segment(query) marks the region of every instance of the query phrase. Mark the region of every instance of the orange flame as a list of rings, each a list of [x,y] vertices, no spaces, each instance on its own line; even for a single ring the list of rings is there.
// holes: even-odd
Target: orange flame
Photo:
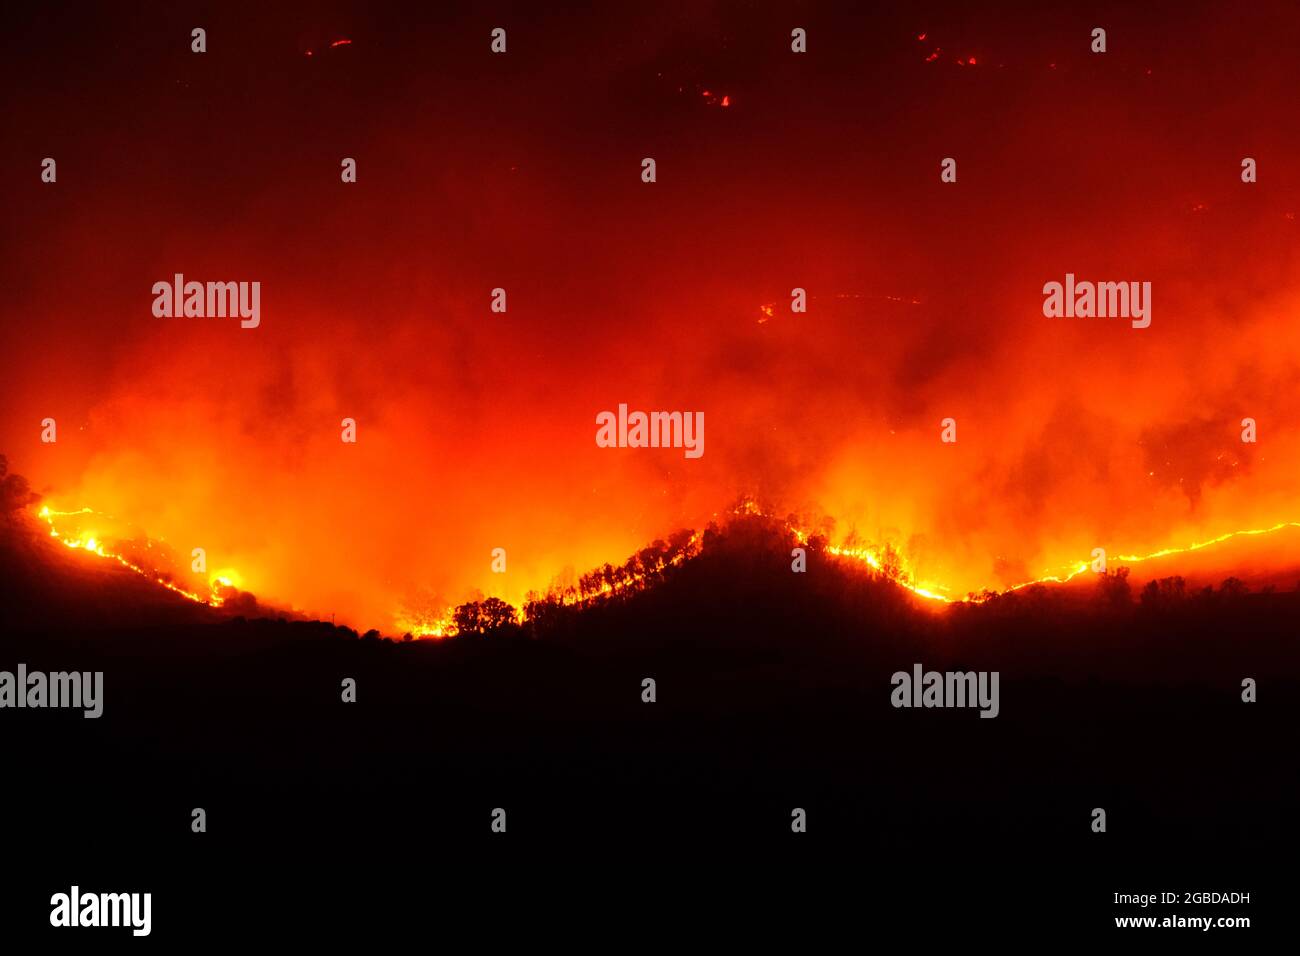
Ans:
[[[879,547],[827,545],[826,551],[834,555],[860,561],[898,585],[925,599],[945,604],[962,603],[983,603],[993,596],[1011,593],[1037,584],[1066,583],[1089,570],[1092,563],[1084,561],[1053,570],[1044,571],[1042,576],[1007,587],[1000,591],[992,590],[955,599],[943,594],[950,588],[934,582],[920,581],[901,555],[889,545]],[[1300,529],[1300,522],[1289,521],[1262,528],[1234,530],[1206,540],[1179,547],[1169,547],[1143,555],[1123,554],[1115,556],[1112,560],[1132,564],[1164,557],[1195,552],[1241,537],[1267,535],[1290,528]],[[731,512],[768,517],[753,501],[745,501]],[[787,521],[786,528],[803,544],[811,537],[806,530],[792,526]]]
[[[994,596],[1011,593],[1038,584],[1064,584],[1089,571],[1091,563],[1084,561],[1043,572],[1042,576],[1004,588],[953,599],[946,594],[951,588],[939,583],[920,579],[904,557],[890,544],[875,546],[844,543],[825,546],[826,553],[865,564],[874,572],[923,599],[941,605],[984,602]],[[210,574],[210,593],[206,596],[187,590],[114,551],[94,532],[66,533],[56,528],[56,518],[100,514],[89,508],[64,512],[46,506],[41,507],[37,515],[51,528],[49,534],[68,548],[86,551],[118,563],[137,574],[195,603],[220,608],[224,602],[223,591],[242,586],[242,577],[233,569],[221,569]],[[1267,527],[1232,531],[1181,547],[1168,547],[1146,554],[1121,554],[1112,559],[1129,564],[1198,551],[1241,537],[1268,535],[1290,528],[1300,529],[1300,522],[1286,521]],[[647,574],[626,574],[615,583],[603,582],[595,589],[553,588],[545,596],[569,607],[590,605],[616,594],[637,590],[647,583]],[[439,639],[456,635],[455,606],[448,606],[436,613],[404,612],[394,618],[397,628],[415,638]],[[685,545],[666,562],[665,567],[679,566],[700,553],[701,535],[693,532]],[[774,518],[748,498],[731,509],[730,515]],[[813,534],[784,520],[784,528],[802,544],[806,544]],[[515,610],[516,624],[527,623],[526,611]]]
[[[234,587],[238,577],[237,573],[230,569],[214,572],[210,580],[210,593],[206,596],[182,588],[152,570],[147,569],[133,562],[124,556],[109,549],[103,541],[93,532],[70,534],[62,532],[55,527],[55,518],[98,513],[89,508],[84,508],[74,511],[59,511],[44,505],[37,514],[50,528],[49,535],[68,548],[87,551],[103,558],[113,560],[135,573],[193,602],[219,608],[224,602],[222,591]]]

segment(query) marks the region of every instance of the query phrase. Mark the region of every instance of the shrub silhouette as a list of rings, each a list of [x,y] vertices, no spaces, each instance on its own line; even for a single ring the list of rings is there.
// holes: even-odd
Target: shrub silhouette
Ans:
[[[31,492],[30,487],[25,477],[15,473],[8,473],[7,457],[0,455],[0,511],[6,516],[27,506],[39,500],[40,496]]]

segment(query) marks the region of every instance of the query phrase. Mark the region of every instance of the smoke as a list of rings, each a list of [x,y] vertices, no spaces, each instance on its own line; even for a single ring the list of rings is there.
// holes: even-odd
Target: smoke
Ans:
[[[199,545],[261,597],[391,631],[401,605],[492,593],[518,603],[528,589],[625,555],[679,527],[700,527],[741,493],[835,520],[838,533],[897,545],[920,577],[960,592],[1011,584],[1104,548],[1133,553],[1293,518],[1300,448],[1287,414],[1297,403],[1296,193],[1284,174],[1297,135],[1274,120],[1292,93],[1246,27],[1206,15],[1114,14],[1107,57],[1090,57],[1074,23],[896,13],[874,28],[829,5],[808,14],[815,58],[789,55],[785,19],[719,4],[676,26],[612,13],[559,22],[521,13],[504,63],[490,60],[477,23],[385,20],[375,13],[281,14],[254,33],[236,13],[209,31],[239,53],[157,56],[169,22],[104,26],[107,38],[131,29],[132,71],[106,41],[59,65],[71,85],[12,104],[24,143],[59,158],[59,183],[39,184],[34,160],[3,171],[18,188],[1,272],[16,321],[2,332],[6,409],[0,437],[13,465],[54,502],[117,513],[182,551]],[[243,331],[236,320],[152,317],[150,286],[179,272],[197,280],[262,282],[262,327]],[[1093,281],[1151,281],[1153,324],[1142,331],[1119,319],[1044,319],[1041,286],[1068,273]],[[707,454],[595,447],[595,414],[618,407],[705,412]],[[925,63],[914,26],[981,64]],[[299,39],[338,33],[354,43],[307,59]],[[57,24],[25,26],[32,48],[50,51]],[[1259,159],[1260,182],[1240,182],[1242,157]],[[58,444],[38,442],[43,417],[58,419]],[[939,160],[957,158],[958,182],[939,183]],[[358,183],[339,182],[341,158],[357,158]],[[657,158],[659,182],[640,182],[642,157]],[[1258,421],[1259,443],[1241,442],[1242,417]],[[789,311],[793,288],[808,290],[808,312]],[[343,418],[357,421],[357,444],[339,441]],[[508,312],[488,310],[496,287],[508,290]],[[957,443],[939,442],[944,418],[956,419]],[[490,571],[496,547],[507,549],[507,573]]]

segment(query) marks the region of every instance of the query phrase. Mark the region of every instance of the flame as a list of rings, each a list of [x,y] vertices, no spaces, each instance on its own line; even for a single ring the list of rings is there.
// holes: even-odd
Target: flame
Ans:
[[[1241,537],[1266,535],[1290,528],[1300,528],[1300,522],[1280,522],[1269,527],[1231,531],[1207,540],[1193,543],[1182,547],[1169,547],[1143,555],[1131,554],[1123,554],[1116,556],[1113,560],[1130,564],[1176,555],[1191,553]],[[1007,593],[1042,583],[1065,583],[1090,569],[1091,565],[1088,561],[1058,569],[1056,573],[1045,572],[1043,577],[1011,586],[1001,593]]]
[[[1000,595],[1010,593],[1040,584],[1063,584],[1091,570],[1091,562],[1083,561],[1044,571],[1041,576],[998,590],[990,589],[955,599],[944,594],[951,589],[939,583],[919,580],[908,563],[890,544],[878,547],[860,546],[828,545],[825,550],[831,554],[864,563],[874,571],[921,598],[944,604],[980,604]],[[1285,521],[1266,527],[1230,531],[1206,540],[1179,547],[1168,547],[1146,554],[1120,554],[1110,560],[1133,564],[1165,557],[1196,552],[1241,537],[1268,535],[1290,528],[1300,529],[1300,522]],[[764,512],[752,500],[746,500],[732,510],[732,514],[774,517]],[[810,532],[785,522],[785,528],[805,545],[810,537]]]
[[[540,596],[566,607],[581,607],[597,603],[613,595],[640,590],[650,579],[646,573],[622,574],[616,582],[602,581],[595,588],[565,587],[553,587]],[[417,638],[440,639],[457,635],[457,627],[454,620],[455,606],[449,606],[436,615],[425,615],[406,613],[398,615],[395,620],[399,628]],[[669,567],[677,567],[699,554],[702,537],[693,531],[682,548],[665,561],[660,571]],[[515,609],[515,623],[521,625],[528,622],[526,609]]]
[[[866,565],[871,571],[935,605],[977,604],[1039,584],[1064,584],[1089,571],[1092,563],[1083,561],[1044,571],[1041,576],[998,590],[990,589],[961,598],[949,597],[950,588],[940,583],[921,579],[903,555],[891,543],[876,546],[845,543],[824,546],[827,553]],[[206,596],[190,591],[110,550],[95,531],[69,534],[56,528],[56,518],[101,514],[88,507],[73,511],[57,511],[46,505],[37,514],[50,528],[49,534],[68,548],[86,551],[118,563],[145,578],[196,603],[219,608],[224,602],[223,591],[243,589],[244,577],[234,568],[220,568],[209,575],[209,592]],[[543,597],[567,607],[583,607],[625,592],[641,590],[651,578],[645,573],[623,574],[615,581],[603,580],[593,587],[587,585],[596,579],[594,573],[585,577],[584,586],[550,588]],[[1145,554],[1119,554],[1111,560],[1130,564],[1199,551],[1239,538],[1267,535],[1288,529],[1300,529],[1300,521],[1283,521],[1267,527],[1237,530],[1179,547],[1168,547]],[[393,617],[399,631],[420,639],[440,639],[457,635],[454,605],[448,605],[435,612],[405,611]],[[665,562],[663,568],[680,566],[700,553],[702,538],[694,531],[685,544]],[[751,499],[744,499],[728,512],[735,517],[753,516],[776,519]],[[814,534],[783,519],[783,527],[802,544],[807,544]],[[515,624],[524,625],[528,620],[525,609],[514,609]]]
[[[225,588],[234,588],[241,591],[244,587],[244,581],[242,575],[236,570],[232,568],[224,568],[213,572],[209,578],[210,584],[214,589],[218,586]]]
[[[448,607],[434,618],[406,613],[398,615],[395,620],[398,627],[403,633],[408,633],[418,639],[440,639],[456,635],[456,628],[453,618],[454,607]]]
[[[47,506],[42,507],[36,515],[50,527],[49,535],[71,549],[87,551],[103,558],[115,561],[135,573],[193,602],[213,607],[221,607],[225,599],[221,592],[237,586],[242,579],[233,569],[224,569],[213,574],[210,583],[210,593],[205,596],[178,586],[155,571],[142,567],[117,552],[110,550],[94,531],[71,534],[60,531],[55,525],[56,518],[83,515],[97,515],[101,514],[87,507],[74,511],[59,511]]]
[[[854,545],[827,545],[825,549],[830,554],[866,564],[873,571],[923,599],[943,603],[953,603],[951,599],[941,592],[949,589],[938,583],[918,580],[916,574],[897,550],[889,545],[878,547]],[[751,515],[771,518],[754,501],[746,499],[732,509],[732,515]],[[811,536],[809,530],[792,525],[787,520],[783,526],[802,544],[807,544]]]

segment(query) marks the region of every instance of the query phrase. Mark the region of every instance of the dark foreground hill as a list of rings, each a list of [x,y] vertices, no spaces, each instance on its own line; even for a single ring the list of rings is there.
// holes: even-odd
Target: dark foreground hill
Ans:
[[[1116,891],[1253,889],[1258,914],[1296,846],[1297,595],[1223,590],[1189,596],[1170,585],[1143,603],[1141,582],[1108,582],[1088,597],[1036,589],[978,606],[935,611],[892,583],[812,548],[806,574],[790,572],[789,540],[774,523],[745,518],[713,532],[703,551],[643,591],[554,613],[533,626],[432,643],[364,639],[322,623],[225,619],[151,595],[140,605],[122,577],[118,599],[103,598],[107,582],[54,578],[16,588],[29,557],[8,545],[1,669],[104,671],[104,716],[45,710],[0,710],[7,859],[26,861],[5,906],[25,925],[48,917],[48,896],[70,885],[152,889],[158,932],[231,928],[226,918],[270,922],[323,905],[340,930],[358,921],[446,920],[469,901],[544,900],[552,918],[589,919],[593,910],[630,906],[644,920],[665,907],[732,906],[761,921],[766,899],[840,901],[873,922],[910,912],[959,925],[974,901],[985,920],[1016,921],[1044,915],[1085,933],[1129,912],[1110,903]],[[894,709],[890,675],[919,663],[926,669],[1000,671],[999,716],[982,720],[975,709]],[[1257,682],[1258,702],[1241,701],[1243,678]],[[207,833],[191,832],[193,809],[206,811]],[[493,809],[506,810],[507,832],[492,832]],[[1092,832],[1093,809],[1106,810],[1107,832]],[[791,832],[795,808],[806,811],[807,833]],[[655,680],[656,701],[643,701],[645,678]],[[341,700],[347,679],[356,682],[356,702]]]

